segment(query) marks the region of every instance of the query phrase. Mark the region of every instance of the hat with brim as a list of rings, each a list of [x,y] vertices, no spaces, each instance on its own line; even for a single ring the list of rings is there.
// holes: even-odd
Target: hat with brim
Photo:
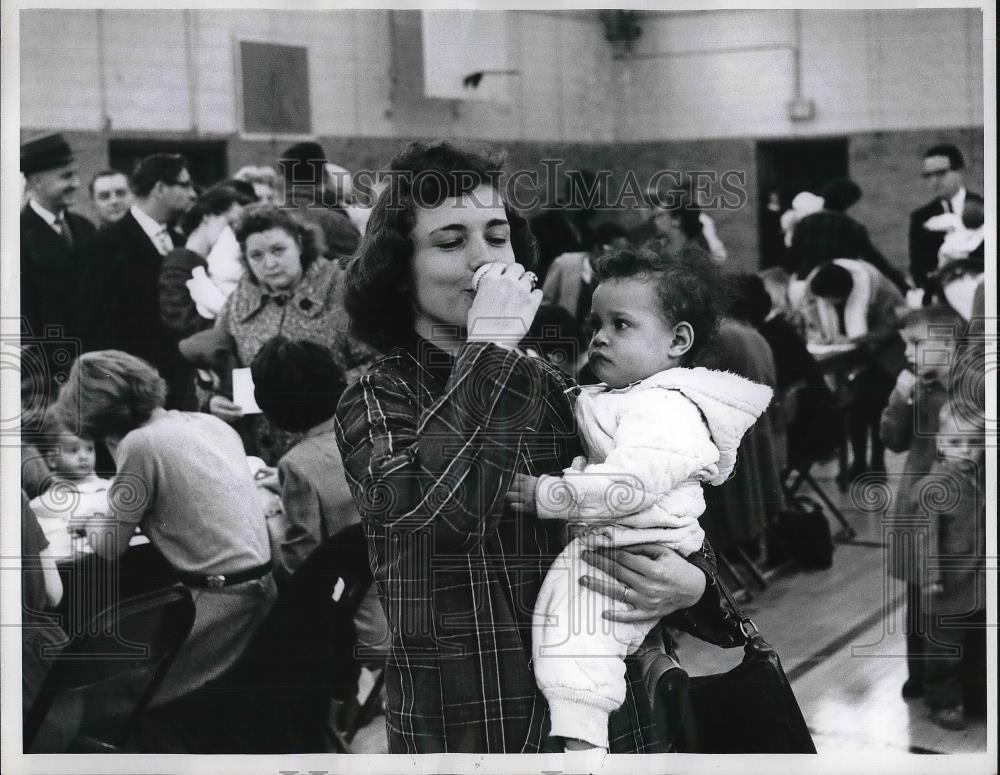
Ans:
[[[329,161],[321,145],[312,141],[305,141],[294,145],[284,151],[279,160],[279,164],[282,169],[286,184],[291,185],[297,183],[319,185],[323,178],[323,165]]]
[[[75,159],[72,149],[61,134],[52,134],[30,140],[22,144],[20,150],[20,171],[26,175],[57,168],[67,165]]]

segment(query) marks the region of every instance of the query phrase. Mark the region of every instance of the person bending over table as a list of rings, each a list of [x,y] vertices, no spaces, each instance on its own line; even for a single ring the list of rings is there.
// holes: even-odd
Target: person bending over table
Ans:
[[[196,612],[193,627],[150,705],[159,705],[188,694],[227,669],[241,655],[275,600],[276,588],[271,573],[269,541],[265,518],[240,438],[224,421],[207,414],[165,410],[166,383],[147,362],[121,351],[107,350],[83,354],[73,365],[56,404],[56,412],[85,438],[105,441],[115,458],[118,468],[108,496],[110,518],[89,519],[86,527],[95,553],[113,560],[126,551],[137,524],[192,591]]]
[[[898,332],[900,311],[906,305],[903,296],[893,283],[873,266],[865,261],[849,259],[836,259],[818,267],[807,277],[807,308],[820,340],[826,342],[849,341],[860,349],[865,361],[862,367],[855,372],[850,384],[853,401],[848,408],[849,437],[853,459],[847,477],[852,480],[869,471],[885,473],[884,447],[879,434],[879,422],[898,375],[905,365],[904,344]],[[871,439],[870,466],[867,457],[869,435]]]

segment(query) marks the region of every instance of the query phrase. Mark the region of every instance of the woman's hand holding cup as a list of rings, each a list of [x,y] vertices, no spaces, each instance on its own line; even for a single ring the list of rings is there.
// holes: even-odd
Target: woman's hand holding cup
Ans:
[[[467,317],[468,342],[488,342],[513,349],[526,336],[542,300],[542,290],[534,288],[538,278],[519,264],[490,263],[479,268],[472,280],[476,295]]]

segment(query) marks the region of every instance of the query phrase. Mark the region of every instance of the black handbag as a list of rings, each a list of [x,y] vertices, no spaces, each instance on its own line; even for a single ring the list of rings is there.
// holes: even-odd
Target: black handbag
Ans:
[[[800,568],[810,570],[821,570],[831,568],[835,546],[828,519],[819,503],[806,496],[797,496],[789,498],[785,509],[780,512],[777,518],[768,531],[768,548],[770,557],[790,557]]]
[[[718,585],[728,601],[746,641],[743,662],[728,672],[706,676],[692,676],[688,679],[686,712],[690,715],[690,723],[678,724],[675,750],[681,752],[715,754],[754,754],[817,753],[815,745],[776,652],[765,640],[749,617],[742,611],[723,581],[719,578]]]

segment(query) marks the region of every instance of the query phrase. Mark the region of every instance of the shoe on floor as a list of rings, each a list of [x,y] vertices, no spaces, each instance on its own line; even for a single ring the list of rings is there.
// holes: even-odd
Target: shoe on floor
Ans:
[[[924,693],[924,690],[922,682],[913,678],[909,678],[904,683],[902,687],[902,697],[905,699],[912,699],[922,697]]]
[[[949,707],[932,710],[929,717],[938,726],[951,731],[960,731],[966,729],[967,725],[963,708],[960,704],[959,706]]]

